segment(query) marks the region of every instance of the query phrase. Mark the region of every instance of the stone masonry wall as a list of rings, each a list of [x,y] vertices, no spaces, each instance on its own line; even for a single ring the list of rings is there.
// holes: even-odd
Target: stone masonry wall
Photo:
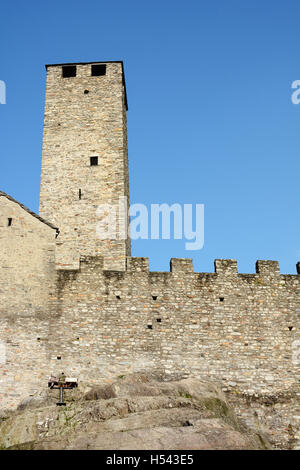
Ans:
[[[23,397],[36,392],[44,381],[49,362],[47,351],[38,337],[48,338],[49,322],[49,297],[55,290],[55,245],[56,229],[46,224],[7,195],[1,194],[0,199],[0,335],[0,408],[15,407]],[[11,218],[11,226],[7,223]]]
[[[102,76],[91,76],[91,64],[76,64],[76,77],[62,78],[62,66],[48,66],[45,109],[40,202],[40,215],[59,227],[60,234],[57,240],[57,267],[64,269],[78,268],[80,255],[104,255],[106,269],[125,269],[126,256],[130,256],[130,240],[119,239],[120,226],[117,226],[116,240],[100,240],[96,234],[96,226],[100,219],[96,213],[99,204],[119,205],[119,197],[124,197],[129,201],[128,164],[126,126],[126,98],[122,62],[106,63],[106,74]],[[98,166],[91,166],[89,159],[94,156],[98,156]]]
[[[258,391],[266,393],[276,390],[286,390],[295,385],[299,378],[299,365],[293,363],[293,343],[299,337],[300,299],[300,275],[280,275],[277,261],[257,261],[257,274],[238,274],[236,262],[232,260],[215,260],[215,273],[194,273],[191,260],[171,259],[171,272],[149,272],[147,258],[127,258],[127,272],[103,271],[102,258],[82,258],[79,271],[58,273],[57,299],[53,299],[52,318],[54,342],[50,344],[53,367],[57,356],[61,358],[59,366],[82,378],[97,381],[99,377],[120,375],[133,371],[162,370],[171,376],[192,374],[200,377],[207,376],[222,382],[228,387],[237,386],[250,393]]]
[[[7,362],[1,369],[6,371],[0,387],[0,407],[14,407],[21,399],[46,386],[48,375],[62,372],[79,378],[81,382],[97,383],[133,372],[160,371],[170,378],[192,375],[222,382],[225,390],[237,389],[242,393],[274,394],[299,388],[300,363],[293,360],[293,344],[299,338],[300,292],[300,275],[280,275],[278,263],[273,261],[257,261],[257,274],[238,274],[235,260],[215,260],[215,273],[194,273],[191,260],[171,259],[171,272],[148,272],[148,258],[127,258],[126,272],[103,270],[103,257],[82,257],[79,270],[57,270],[56,290],[52,293],[48,314],[26,317],[20,314],[1,322],[1,338],[7,345]]]
[[[50,291],[54,288],[55,278],[55,244],[56,230],[28,212],[11,198],[0,194],[0,258],[0,318],[8,312],[13,314],[23,309],[28,309],[32,311],[45,309],[48,301]]]

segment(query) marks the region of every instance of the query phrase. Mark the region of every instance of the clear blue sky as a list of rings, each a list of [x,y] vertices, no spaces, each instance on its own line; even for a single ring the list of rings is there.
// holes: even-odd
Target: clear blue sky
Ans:
[[[300,187],[300,107],[291,103],[291,83],[300,78],[299,45],[300,3],[296,0],[275,1],[247,0],[189,1],[165,0],[144,2],[135,0],[85,1],[11,1],[1,5],[0,33],[1,47],[0,78],[7,84],[7,105],[0,105],[1,138],[0,143],[0,188],[34,210],[38,210],[46,63],[117,60],[124,60],[129,105],[128,120],[131,202],[146,203],[205,203],[205,246],[198,252],[185,250],[184,241],[134,241],[133,256],[149,256],[151,270],[167,270],[170,257],[193,257],[195,269],[199,271],[213,271],[214,258],[237,258],[240,272],[253,272],[256,259],[279,260],[282,273],[295,273],[295,264],[300,258]]]

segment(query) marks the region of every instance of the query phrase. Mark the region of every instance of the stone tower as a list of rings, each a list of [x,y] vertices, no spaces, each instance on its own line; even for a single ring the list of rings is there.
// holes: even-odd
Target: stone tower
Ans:
[[[40,195],[40,215],[59,228],[60,233],[57,239],[56,264],[58,268],[71,269],[78,267],[79,257],[103,255],[105,269],[125,269],[126,256],[130,256],[130,240],[124,236],[124,219],[129,220],[126,212],[120,210],[121,223],[117,223],[115,239],[102,238],[95,232],[99,219],[98,206],[104,204],[113,205],[117,210],[118,220],[121,200],[129,202],[129,186],[126,118],[127,104],[123,62],[110,62],[59,64],[46,65],[47,75]]]

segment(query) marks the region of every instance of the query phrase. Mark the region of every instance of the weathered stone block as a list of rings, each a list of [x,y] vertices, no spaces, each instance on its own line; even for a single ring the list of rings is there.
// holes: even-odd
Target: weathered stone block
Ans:
[[[280,270],[278,261],[264,260],[258,260],[256,263],[256,273],[262,275],[266,276],[271,275],[280,275]]]
[[[183,273],[192,273],[194,272],[193,265],[193,260],[188,258],[172,258],[170,261],[170,271],[173,273],[178,273],[176,272]]]
[[[217,259],[214,261],[215,271],[217,274],[228,275],[236,275],[237,273],[237,261],[232,259]]]

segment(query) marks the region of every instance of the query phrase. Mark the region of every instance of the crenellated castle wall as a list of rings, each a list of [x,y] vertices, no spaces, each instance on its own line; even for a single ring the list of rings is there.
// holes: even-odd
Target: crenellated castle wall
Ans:
[[[280,275],[278,263],[273,261],[257,261],[256,274],[238,274],[236,260],[215,260],[215,273],[194,273],[191,259],[171,259],[170,272],[149,272],[148,258],[127,258],[127,272],[102,271],[102,258],[82,258],[79,272],[58,272],[57,298],[53,300],[52,315],[56,316],[61,335],[59,351],[53,349],[53,361],[56,354],[61,356],[65,368],[71,368],[73,373],[87,376],[96,380],[99,374],[109,377],[131,371],[142,371],[151,368],[161,369],[170,375],[192,374],[201,376],[205,375],[231,385],[235,383],[251,392],[258,390],[267,392],[275,388],[286,389],[296,383],[300,368],[292,362],[293,342],[299,335],[300,301],[300,275]]]
[[[14,390],[19,396],[2,395],[1,407],[8,399],[11,405],[33,390],[44,386],[49,374],[63,371],[85,382],[96,383],[130,373],[157,370],[171,378],[191,375],[210,378],[222,383],[225,390],[235,388],[248,394],[268,394],[297,389],[299,382],[300,362],[294,343],[299,340],[300,298],[300,271],[298,262],[298,275],[281,275],[276,261],[257,261],[255,274],[238,273],[236,260],[215,260],[215,273],[194,273],[191,259],[171,259],[170,272],[149,272],[148,258],[127,258],[127,271],[103,271],[103,257],[82,257],[79,270],[69,270],[57,271],[56,289],[51,297],[48,315],[28,319],[15,316],[13,326],[9,328],[9,319],[6,319],[6,331],[2,325],[1,338],[6,340],[8,351],[7,374],[11,377],[21,369],[23,377]],[[19,355],[10,355],[14,341],[18,343],[20,350]]]

